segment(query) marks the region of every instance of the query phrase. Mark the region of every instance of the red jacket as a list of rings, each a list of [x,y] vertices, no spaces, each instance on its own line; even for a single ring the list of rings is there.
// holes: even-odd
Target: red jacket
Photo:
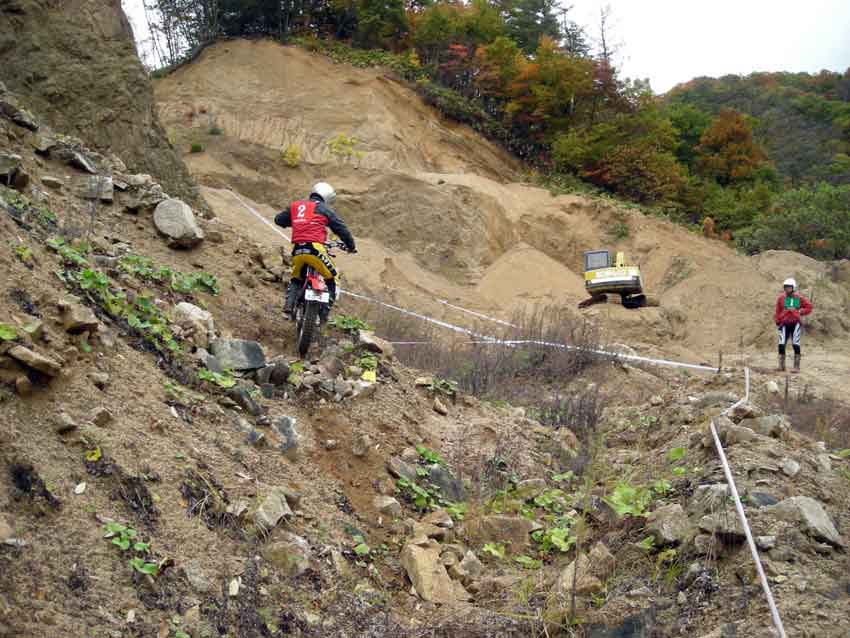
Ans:
[[[786,294],[780,295],[776,302],[774,319],[777,326],[786,325],[792,325],[800,322],[802,316],[810,314],[813,309],[811,302],[804,297],[794,292],[791,297],[799,300],[799,308],[785,307]]]
[[[327,239],[329,227],[345,244],[349,250],[355,250],[354,240],[348,228],[329,206],[325,205],[321,200],[312,198],[308,200],[292,202],[288,210],[283,211],[276,215],[275,220],[276,224],[283,227],[292,227],[292,244],[309,243],[324,243]]]

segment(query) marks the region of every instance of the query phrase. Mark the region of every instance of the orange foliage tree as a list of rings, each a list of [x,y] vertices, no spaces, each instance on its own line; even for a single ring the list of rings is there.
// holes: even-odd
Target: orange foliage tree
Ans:
[[[724,186],[750,180],[754,174],[767,160],[767,155],[760,145],[754,141],[751,125],[742,114],[734,109],[723,108],[707,130],[703,133],[696,151],[697,158],[696,167],[698,173],[714,180]]]

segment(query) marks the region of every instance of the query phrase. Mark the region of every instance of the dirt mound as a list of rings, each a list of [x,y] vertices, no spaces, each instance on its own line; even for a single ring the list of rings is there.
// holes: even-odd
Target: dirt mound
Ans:
[[[154,174],[170,194],[192,201],[197,200],[197,190],[188,175],[185,167],[170,145],[156,115],[150,81],[136,53],[132,30],[118,2],[114,0],[79,0],[72,2],[47,2],[40,0],[19,0],[0,5],[0,63],[3,69],[2,82],[58,131],[79,136],[96,150],[115,152],[134,172]]]

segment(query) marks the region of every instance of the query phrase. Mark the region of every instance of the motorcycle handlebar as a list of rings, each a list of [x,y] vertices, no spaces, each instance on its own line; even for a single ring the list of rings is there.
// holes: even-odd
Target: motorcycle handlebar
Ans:
[[[354,251],[349,250],[345,243],[341,241],[336,241],[334,242],[327,242],[324,244],[327,250],[335,249],[339,249],[345,252],[356,252],[356,250]]]

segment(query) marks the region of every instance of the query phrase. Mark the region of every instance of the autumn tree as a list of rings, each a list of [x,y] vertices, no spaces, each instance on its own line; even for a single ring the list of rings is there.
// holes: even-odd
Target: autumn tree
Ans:
[[[682,170],[673,153],[676,143],[676,134],[669,120],[660,112],[647,94],[641,108],[634,112],[617,113],[601,123],[568,131],[557,136],[553,145],[555,168],[575,174],[613,192],[637,201],[654,202],[674,199],[683,183]]]
[[[478,70],[475,80],[476,86],[484,97],[501,101],[507,98],[509,88],[516,78],[524,60],[518,45],[514,40],[503,36],[486,45],[479,46],[476,52],[476,63]]]
[[[510,101],[507,106],[508,115],[515,125],[539,141],[548,141],[559,131],[565,130],[588,110],[593,87],[593,61],[586,59],[564,54],[552,39],[543,37],[536,50],[533,60],[522,60],[514,81],[509,88]]]
[[[724,186],[750,180],[758,168],[766,162],[767,156],[763,149],[754,140],[751,126],[745,117],[735,109],[723,108],[702,136],[696,150],[696,169],[698,173]]]

